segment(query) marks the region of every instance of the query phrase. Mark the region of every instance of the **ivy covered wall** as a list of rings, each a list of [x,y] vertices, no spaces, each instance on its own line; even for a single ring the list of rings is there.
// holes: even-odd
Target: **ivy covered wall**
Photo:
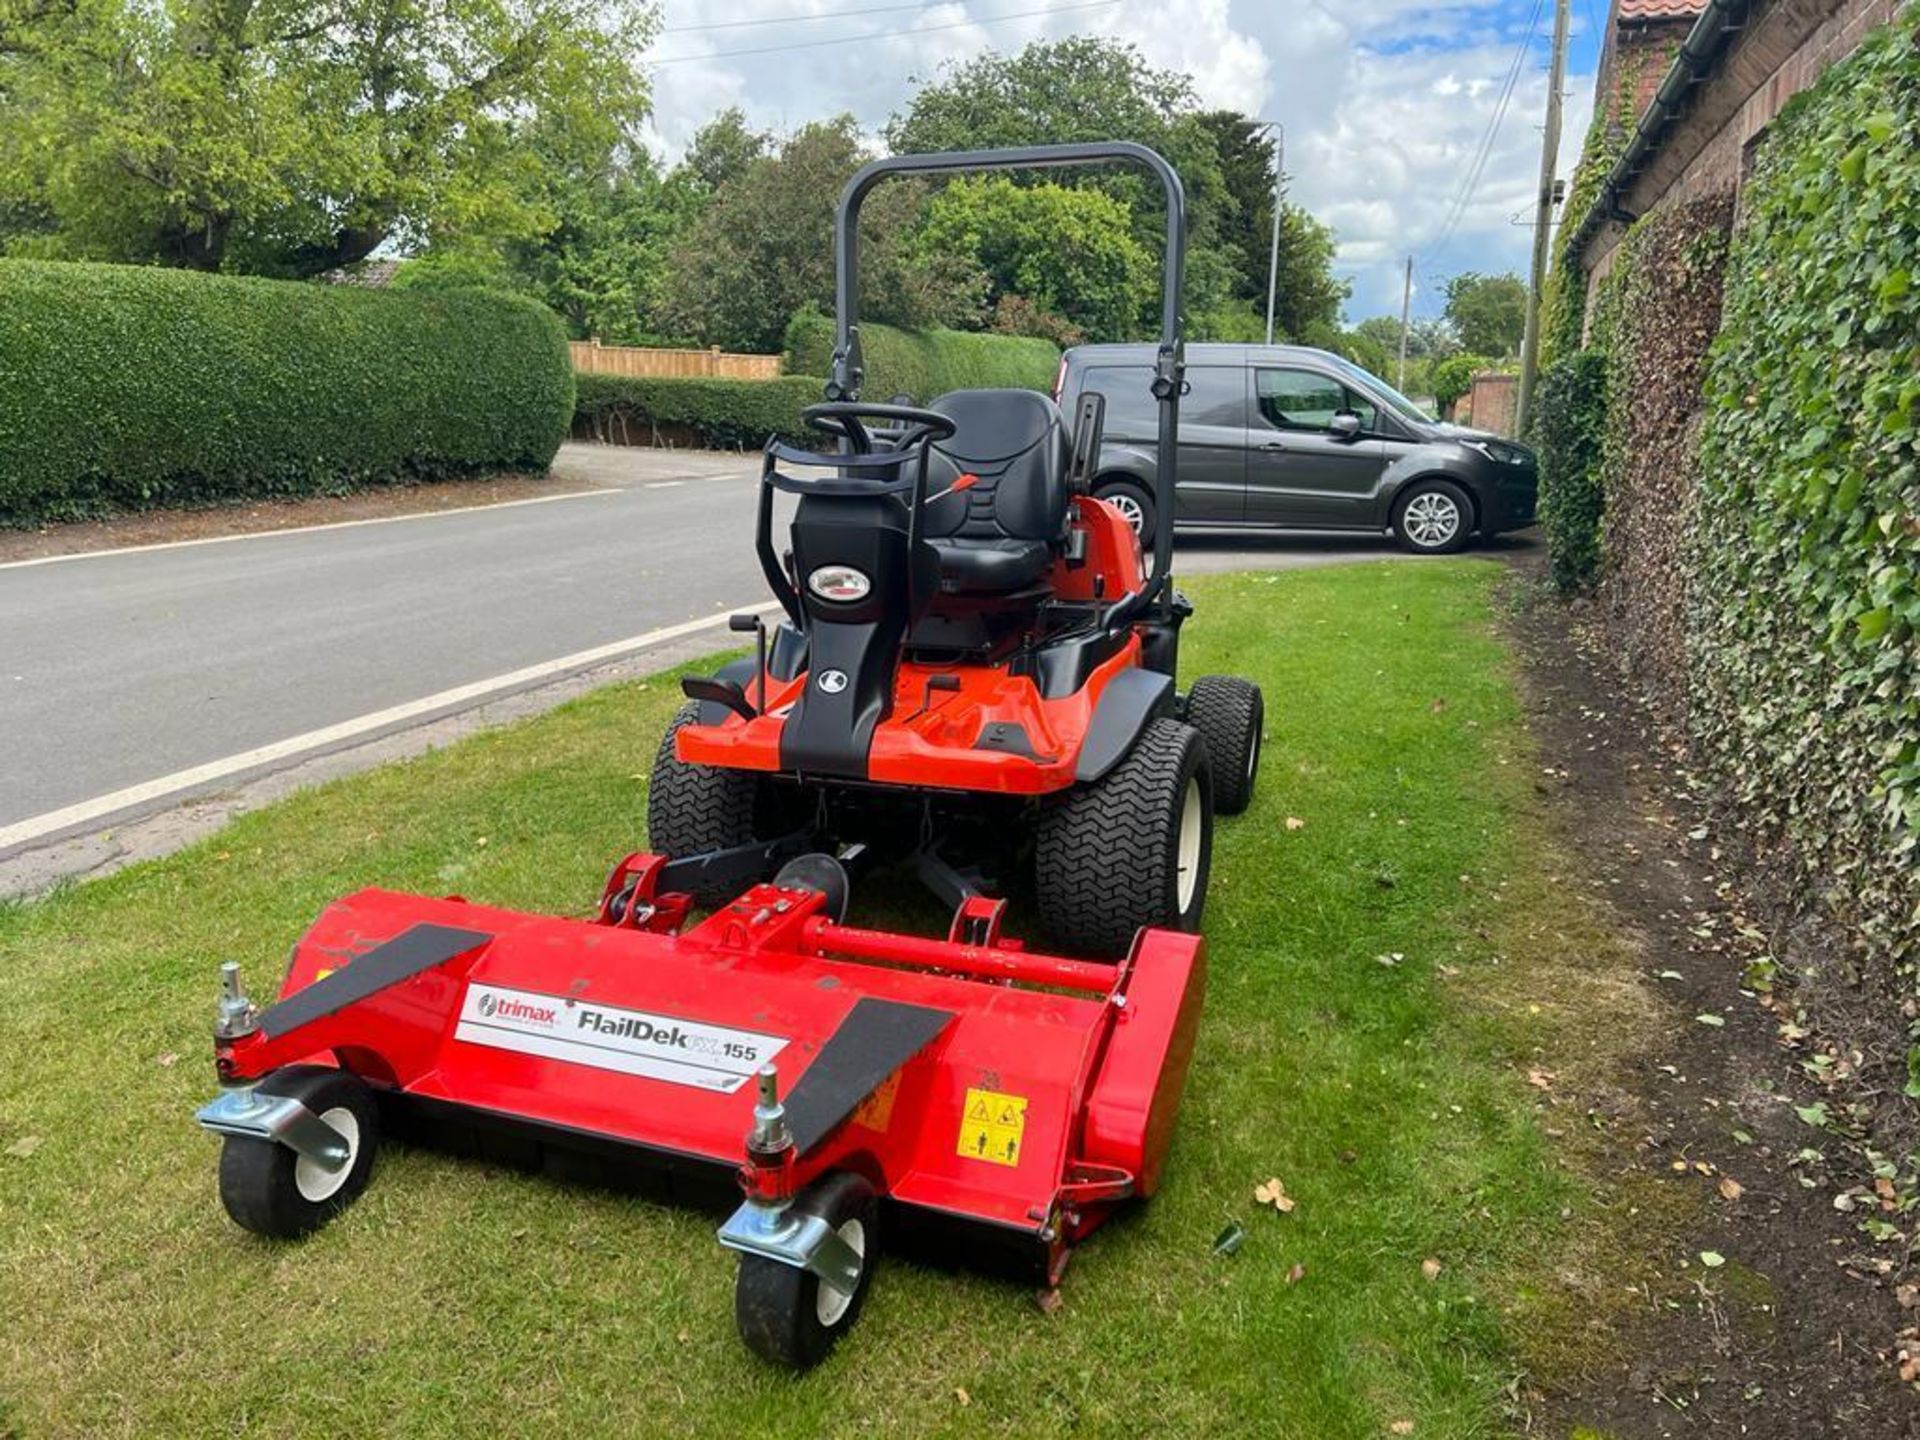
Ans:
[[[1709,770],[1735,797],[1756,841],[1785,851],[1811,891],[1824,897],[1883,976],[1910,975],[1920,943],[1920,346],[1920,13],[1911,11],[1790,104],[1761,148],[1729,266],[1725,312],[1708,382],[1686,620],[1691,733]]]

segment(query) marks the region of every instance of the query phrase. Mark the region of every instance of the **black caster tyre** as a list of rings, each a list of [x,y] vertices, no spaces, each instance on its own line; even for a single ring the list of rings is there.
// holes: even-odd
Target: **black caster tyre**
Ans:
[[[1116,957],[1126,954],[1137,929],[1148,925],[1197,933],[1204,908],[1210,863],[1214,801],[1206,743],[1196,729],[1174,718],[1152,720],[1124,759],[1097,782],[1043,813],[1035,834],[1035,883],[1041,918],[1056,940],[1073,951]]]
[[[765,1360],[788,1368],[807,1369],[819,1364],[859,1317],[878,1258],[878,1199],[871,1185],[857,1174],[837,1173],[822,1178],[794,1201],[795,1209],[823,1218],[863,1259],[853,1294],[845,1296],[810,1272],[769,1259],[742,1254],[737,1280],[735,1303],[737,1328],[746,1345]]]
[[[755,821],[759,787],[757,777],[752,773],[684,764],[675,757],[674,736],[684,726],[698,722],[698,705],[690,702],[679,711],[663,736],[652,770],[647,813],[648,846],[654,851],[674,858],[752,843],[757,838]],[[724,887],[721,892],[694,894],[697,901],[708,905],[727,898],[731,890]]]
[[[377,1105],[369,1088],[354,1075],[325,1067],[291,1066],[267,1076],[257,1087],[260,1093],[297,1099],[347,1139],[349,1155],[345,1166],[333,1172],[277,1142],[241,1136],[224,1137],[219,1168],[220,1199],[229,1216],[244,1229],[269,1238],[290,1239],[315,1231],[348,1206],[367,1187],[380,1143]]]
[[[1393,511],[1394,531],[1402,548],[1413,554],[1431,555],[1455,553],[1465,548],[1473,532],[1474,516],[1472,502],[1464,490],[1448,480],[1432,480],[1413,483],[1396,501]]]
[[[1260,688],[1247,680],[1230,676],[1203,676],[1195,682],[1187,696],[1185,718],[1200,733],[1208,751],[1213,786],[1214,811],[1216,815],[1236,815],[1244,812],[1253,799],[1261,755],[1264,703]]]
[[[1158,518],[1153,498],[1147,488],[1131,480],[1113,480],[1094,483],[1093,492],[1096,497],[1113,505],[1127,521],[1138,536],[1144,552],[1150,553]]]

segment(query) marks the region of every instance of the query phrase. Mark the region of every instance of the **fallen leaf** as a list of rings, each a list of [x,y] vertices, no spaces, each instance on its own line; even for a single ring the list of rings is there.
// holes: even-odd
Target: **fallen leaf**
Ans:
[[[1289,1286],[1299,1283],[1304,1277],[1306,1273],[1306,1267],[1302,1264],[1297,1262],[1288,1269],[1285,1280]]]
[[[1436,968],[1438,974],[1443,978],[1457,978],[1462,972],[1459,968],[1444,964],[1439,964]]]
[[[29,1134],[6,1147],[5,1153],[13,1158],[26,1159],[31,1157],[43,1143],[42,1137]]]
[[[1718,1182],[1718,1190],[1723,1198],[1730,1201],[1738,1200],[1743,1195],[1743,1186],[1732,1177],[1723,1175]]]
[[[1246,1230],[1236,1222],[1228,1225],[1216,1238],[1213,1244],[1212,1253],[1218,1256],[1231,1256],[1237,1253],[1244,1243],[1246,1236]]]
[[[177,1063],[180,1057],[177,1052],[164,1052],[157,1057],[156,1063],[164,1068],[170,1067]]]
[[[1294,816],[1288,816],[1285,820],[1285,829],[1290,832],[1296,832],[1305,828],[1307,822],[1302,818]]]
[[[1409,1435],[1414,1432],[1415,1424],[1413,1420],[1403,1418],[1391,1422],[1388,1429],[1391,1434],[1398,1435]]]
[[[1684,978],[1683,973],[1676,970],[1667,969],[1657,972],[1657,978],[1663,980],[1679,980]]]
[[[1430,713],[1437,714],[1445,712],[1449,707],[1449,703],[1445,697],[1436,697],[1429,706]]]
[[[1421,1269],[1424,1276],[1429,1282],[1436,1280],[1442,1271],[1443,1267],[1442,1262],[1434,1257],[1429,1257],[1422,1262]]]
[[[1528,1070],[1527,1079],[1529,1084],[1544,1091],[1550,1089],[1556,1077],[1553,1072],[1548,1072],[1542,1069],[1536,1068]]]
[[[1902,1309],[1912,1309],[1920,1306],[1920,1286],[1912,1283],[1906,1283],[1896,1287],[1894,1293],[1896,1301]]]
[[[1267,1181],[1255,1187],[1254,1196],[1256,1203],[1270,1205],[1281,1213],[1289,1213],[1294,1209],[1295,1201],[1285,1193],[1283,1182],[1277,1177],[1272,1177]]]
[[[1390,952],[1381,954],[1375,957],[1377,963],[1384,967],[1391,968],[1397,967],[1405,958],[1402,952]]]
[[[1699,1253],[1699,1258],[1702,1265],[1710,1269],[1719,1268],[1725,1264],[1725,1257],[1718,1252],[1712,1251],[1703,1251]]]
[[[965,1407],[970,1405],[970,1396],[967,1390],[963,1387],[955,1387],[954,1394],[956,1399],[960,1406]]]
[[[1717,1014],[1703,1013],[1695,1017],[1697,1023],[1716,1028],[1724,1027],[1725,1022],[1724,1017]]]
[[[1052,1314],[1058,1311],[1063,1303],[1062,1293],[1057,1286],[1035,1291],[1035,1304],[1043,1314]]]

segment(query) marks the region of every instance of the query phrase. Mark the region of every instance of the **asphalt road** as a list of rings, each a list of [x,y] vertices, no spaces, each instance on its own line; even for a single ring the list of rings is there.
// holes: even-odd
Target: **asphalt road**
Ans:
[[[515,677],[513,673],[766,600],[750,541],[755,462],[738,457],[568,445],[555,470],[590,494],[489,508],[0,567],[0,855],[210,788],[214,775],[193,786],[150,783],[253,755],[255,772],[289,758],[282,743],[395,709],[386,729],[426,715],[405,708],[451,691],[439,714],[557,674]],[[1333,563],[1392,552],[1384,541],[1290,537],[1268,541],[1183,537],[1181,567],[1192,570]],[[100,806],[132,789],[132,803]]]

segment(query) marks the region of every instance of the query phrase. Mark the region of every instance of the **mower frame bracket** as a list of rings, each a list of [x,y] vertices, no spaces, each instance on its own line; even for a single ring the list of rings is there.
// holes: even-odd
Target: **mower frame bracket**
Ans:
[[[811,1273],[842,1295],[853,1295],[861,1273],[862,1259],[822,1217],[797,1211],[792,1205],[770,1205],[749,1200],[741,1205],[716,1232],[722,1247],[772,1260]]]
[[[225,1092],[196,1112],[196,1122],[214,1133],[275,1142],[314,1162],[328,1172],[337,1172],[350,1159],[348,1140],[300,1100],[291,1097],[263,1095],[250,1086]]]

